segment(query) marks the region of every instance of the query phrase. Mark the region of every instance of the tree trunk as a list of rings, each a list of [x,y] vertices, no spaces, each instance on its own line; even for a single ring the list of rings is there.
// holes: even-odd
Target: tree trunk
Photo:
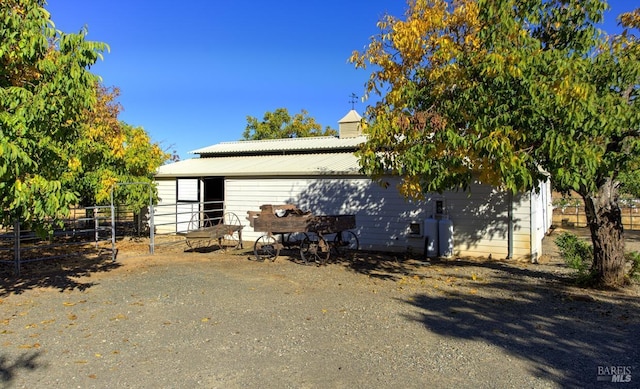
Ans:
[[[621,211],[618,204],[618,184],[611,179],[607,179],[605,183],[600,186],[596,196],[591,195],[583,196],[587,220],[590,230],[593,245],[594,259],[592,268],[598,285],[608,287],[621,287],[625,281],[625,249]]]

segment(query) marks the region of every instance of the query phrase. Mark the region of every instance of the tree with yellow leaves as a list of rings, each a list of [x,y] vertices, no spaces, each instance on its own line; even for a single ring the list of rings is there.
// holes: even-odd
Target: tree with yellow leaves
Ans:
[[[158,144],[153,142],[143,128],[131,126],[117,119],[122,109],[117,100],[120,92],[118,88],[109,88],[96,84],[96,104],[89,110],[85,110],[81,139],[72,146],[74,159],[77,159],[78,168],[80,172],[74,182],[69,183],[79,194],[79,204],[85,206],[99,204],[108,204],[117,183],[143,183],[151,185],[154,190],[153,177],[158,167],[168,160],[169,154],[164,152]],[[138,209],[149,204],[149,193],[147,185],[127,186],[114,191],[118,203],[126,204]]]
[[[562,192],[573,190],[584,199],[594,249],[593,276],[600,285],[617,286],[624,284],[624,240],[618,199],[622,174],[637,171],[640,166],[640,112],[637,101],[640,79],[639,42],[630,29],[638,26],[638,11],[620,17],[626,31],[618,36],[607,36],[597,28],[608,5],[604,0],[410,0],[403,20],[387,14],[379,23],[380,31],[363,52],[354,52],[350,59],[358,68],[373,67],[365,92],[381,95],[382,99],[368,110],[369,125],[366,129],[369,140],[358,153],[363,171],[382,182],[384,175],[391,174],[402,177],[401,191],[408,196],[420,196],[425,192],[468,188],[475,180],[515,192],[530,190],[549,175],[555,188]]]

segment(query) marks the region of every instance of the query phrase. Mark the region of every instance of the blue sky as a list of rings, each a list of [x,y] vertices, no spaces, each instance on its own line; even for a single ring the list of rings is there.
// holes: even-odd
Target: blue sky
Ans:
[[[291,0],[250,2],[211,0],[167,1],[160,0],[48,0],[47,8],[57,29],[69,33],[78,32],[84,25],[89,29],[88,39],[108,43],[111,51],[91,70],[103,78],[104,85],[120,87],[120,102],[124,108],[120,119],[132,125],[142,127],[167,151],[176,151],[182,159],[194,157],[189,151],[223,141],[240,140],[247,123],[247,115],[262,119],[265,112],[285,107],[292,115],[304,109],[324,127],[329,126],[337,129],[337,122],[351,109],[350,94],[362,95],[369,72],[355,69],[347,60],[353,50],[362,50],[377,31],[376,22],[386,13],[402,17],[406,6],[405,0],[295,1]],[[639,7],[640,0],[610,0],[612,11],[607,14],[606,31],[614,31],[616,14]],[[359,99],[354,108],[362,114],[367,105]]]

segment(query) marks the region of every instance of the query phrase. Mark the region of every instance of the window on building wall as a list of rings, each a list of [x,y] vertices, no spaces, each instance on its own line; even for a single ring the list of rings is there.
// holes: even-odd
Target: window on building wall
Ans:
[[[199,179],[177,179],[177,201],[199,201]]]

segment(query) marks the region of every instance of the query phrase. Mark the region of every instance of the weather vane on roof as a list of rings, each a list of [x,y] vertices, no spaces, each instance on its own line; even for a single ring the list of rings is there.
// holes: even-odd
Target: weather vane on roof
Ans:
[[[358,96],[354,93],[353,92],[350,96],[350,98],[351,98],[349,102],[350,102],[352,106],[352,110],[354,110],[355,103],[357,102]]]

